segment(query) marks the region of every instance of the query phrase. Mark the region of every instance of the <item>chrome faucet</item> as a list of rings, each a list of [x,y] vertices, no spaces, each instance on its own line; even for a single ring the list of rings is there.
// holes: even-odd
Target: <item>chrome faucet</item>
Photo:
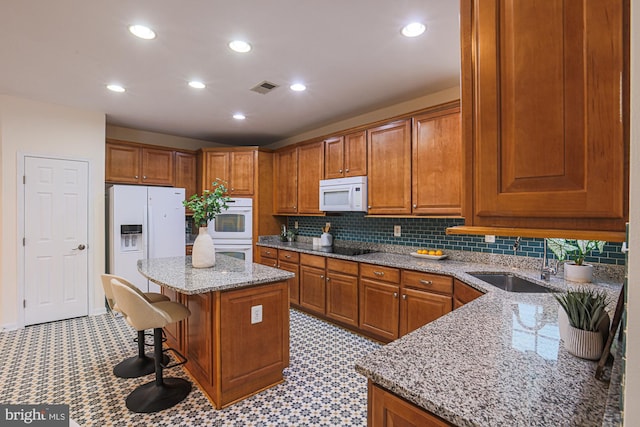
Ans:
[[[547,239],[543,237],[543,259],[541,269],[541,279],[546,281],[550,281],[550,275],[557,275],[558,265],[559,264],[558,260],[552,259],[547,259]]]

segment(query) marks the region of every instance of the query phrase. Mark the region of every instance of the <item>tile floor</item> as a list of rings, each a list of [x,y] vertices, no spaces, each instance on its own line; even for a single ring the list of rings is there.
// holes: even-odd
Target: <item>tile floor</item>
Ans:
[[[154,414],[136,414],[128,411],[124,402],[128,393],[139,385],[152,380],[153,375],[137,379],[120,379],[111,374],[113,366],[123,359],[136,353],[135,332],[123,319],[105,315],[80,318],[32,326],[20,330],[0,333],[0,404],[70,404],[70,416],[82,426],[366,426],[366,379],[354,371],[354,362],[363,355],[377,348],[379,344],[295,310],[291,310],[290,367],[285,370],[285,382],[223,410],[215,410],[196,386],[185,401],[171,409]],[[182,368],[173,368],[165,376],[187,377]]]

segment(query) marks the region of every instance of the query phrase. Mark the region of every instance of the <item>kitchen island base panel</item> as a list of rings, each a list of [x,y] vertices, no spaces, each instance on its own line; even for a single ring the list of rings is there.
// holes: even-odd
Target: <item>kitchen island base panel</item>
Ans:
[[[174,294],[176,300],[185,304],[193,314],[181,324],[178,331],[167,331],[168,344],[179,349],[189,359],[185,366],[190,375],[205,393],[216,409],[221,409],[283,382],[283,371],[289,364],[289,310],[287,281],[282,281],[263,285],[235,290],[209,292],[201,294],[188,295],[179,293]],[[262,306],[262,320],[252,324],[252,307]]]

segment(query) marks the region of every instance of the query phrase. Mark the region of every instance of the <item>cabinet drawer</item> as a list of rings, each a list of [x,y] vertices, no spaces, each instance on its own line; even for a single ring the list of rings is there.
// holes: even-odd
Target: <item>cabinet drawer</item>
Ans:
[[[266,247],[260,247],[260,257],[263,258],[268,258],[277,259],[277,249]]]
[[[434,274],[412,271],[408,270],[403,270],[402,277],[402,283],[404,287],[408,287],[441,293],[452,294],[453,290],[453,280],[451,277]]]
[[[375,279],[380,281],[384,281],[392,283],[399,283],[400,277],[400,270],[396,268],[385,267],[362,263],[360,266],[360,276],[366,278],[370,278]]]
[[[311,255],[302,253],[304,254],[300,254],[300,264],[318,268],[323,269],[325,268],[325,262],[326,258],[322,256]]]
[[[280,249],[279,251],[278,249],[278,259],[282,261],[293,263],[298,263],[299,261],[299,253],[294,251],[284,250]]]
[[[460,303],[465,304],[485,294],[458,280],[454,280],[454,293],[455,297]]]
[[[327,258],[327,270],[337,272],[343,274],[355,276],[359,275],[358,274],[358,263],[353,261],[349,261],[331,258]]]

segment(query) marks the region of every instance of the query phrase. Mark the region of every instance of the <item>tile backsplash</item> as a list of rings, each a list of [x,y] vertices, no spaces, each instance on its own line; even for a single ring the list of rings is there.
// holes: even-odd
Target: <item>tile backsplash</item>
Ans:
[[[436,249],[466,251],[542,258],[543,240],[538,238],[522,238],[518,248],[514,251],[515,238],[496,236],[495,243],[485,243],[484,236],[466,235],[445,235],[445,228],[464,224],[463,219],[449,218],[394,218],[366,217],[360,213],[344,213],[339,215],[319,216],[289,216],[287,226],[292,229],[298,221],[297,231],[300,236],[315,237],[321,235],[321,229],[327,222],[331,222],[331,233],[336,241],[342,240],[430,248]],[[625,259],[620,243],[606,243],[603,253],[595,253],[586,258],[588,262],[619,265],[625,265]],[[394,225],[401,225],[401,237],[393,237]]]

